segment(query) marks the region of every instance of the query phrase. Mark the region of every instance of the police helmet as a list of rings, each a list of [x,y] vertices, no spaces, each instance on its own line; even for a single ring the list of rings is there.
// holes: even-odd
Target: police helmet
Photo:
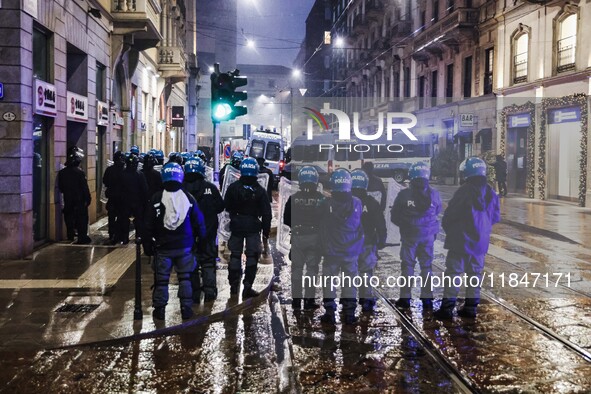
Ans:
[[[157,160],[153,152],[148,152],[144,157],[144,168],[150,169],[157,165]]]
[[[183,161],[183,164],[193,156],[188,152],[181,152],[180,155]]]
[[[354,189],[360,189],[367,190],[369,183],[369,178],[365,171],[361,169],[356,169],[351,172],[352,183],[351,187]]]
[[[244,159],[244,155],[242,152],[238,151],[234,151],[234,152],[232,155],[230,163],[234,168],[239,169],[241,166],[241,164]]]
[[[68,155],[65,165],[68,166],[77,166],[81,164],[81,161],[82,157],[80,154],[76,153],[72,153]]]
[[[124,164],[125,162],[125,157],[124,153],[120,151],[116,151],[113,156],[113,159],[114,163],[119,163]]]
[[[423,162],[416,162],[418,163],[413,163],[410,167],[408,173],[410,181],[411,180],[418,178],[423,178],[427,180],[429,180],[430,176],[430,167],[427,163]]]
[[[202,150],[198,150],[196,153],[197,157],[198,157],[204,161],[205,162],[207,161],[207,157],[203,151]]]
[[[199,158],[191,158],[185,163],[184,167],[185,173],[189,174],[190,173],[198,173],[204,176],[205,176],[205,163]]]
[[[133,145],[130,149],[130,152],[133,156],[134,155],[138,156],[140,153],[139,147],[137,145]]]
[[[81,160],[84,156],[84,151],[80,148],[76,146],[72,146],[67,149],[66,155],[69,159],[70,156],[75,154],[78,155]]]
[[[156,159],[158,163],[159,164],[163,164],[164,160],[164,154],[162,150],[155,150],[155,154],[154,154]]]
[[[351,174],[346,169],[340,168],[333,172],[330,178],[330,183],[332,191],[339,192],[350,192],[352,187],[352,181]]]
[[[319,181],[319,176],[318,172],[315,167],[311,166],[304,166],[299,170],[298,175],[298,181],[302,184],[312,184],[317,185]]]
[[[175,162],[181,166],[182,166],[183,162],[183,159],[178,152],[171,152],[169,155],[169,162]]]
[[[241,162],[240,168],[241,176],[251,176],[255,177],[258,175],[259,171],[259,166],[257,162],[254,158],[248,157]]]
[[[182,184],[184,177],[184,173],[182,167],[176,162],[172,161],[163,166],[161,171],[162,175],[162,179],[163,183],[170,182],[177,182]]]
[[[139,159],[136,155],[132,154],[130,154],[126,159],[126,164],[128,168],[137,168],[139,163]]]
[[[487,167],[485,162],[481,159],[477,157],[471,157],[466,160],[465,166],[464,173],[465,178],[468,178],[476,176],[486,176],[487,172]]]

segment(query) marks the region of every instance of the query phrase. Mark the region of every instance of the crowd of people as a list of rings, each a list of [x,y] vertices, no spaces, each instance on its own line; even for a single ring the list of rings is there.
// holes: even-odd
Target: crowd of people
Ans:
[[[112,165],[106,168],[102,184],[106,188],[109,242],[113,244],[128,244],[131,217],[137,235],[141,237],[145,254],[151,256],[154,273],[153,298],[153,318],[165,319],[169,280],[173,267],[177,273],[179,285],[178,295],[183,319],[191,318],[193,303],[210,302],[217,298],[216,260],[218,256],[218,215],[226,209],[230,218],[228,281],[232,296],[239,293],[241,279],[243,299],[260,295],[253,287],[261,254],[268,243],[271,228],[272,172],[266,190],[258,183],[259,174],[269,174],[262,161],[235,152],[220,173],[219,188],[207,180],[205,157],[201,151],[190,154],[171,153],[165,165],[155,150],[140,155],[138,147],[133,146],[128,153],[115,152]],[[314,287],[303,283],[303,277],[318,277],[322,261],[322,277],[348,276],[373,276],[378,260],[378,251],[386,246],[387,233],[386,216],[400,229],[401,276],[412,277],[418,261],[423,285],[419,294],[423,309],[433,309],[433,293],[426,280],[432,275],[433,247],[440,228],[439,215],[443,209],[439,192],[429,184],[430,166],[421,162],[412,165],[409,171],[410,185],[398,194],[391,208],[386,207],[386,190],[380,178],[373,175],[371,162],[352,171],[340,168],[331,173],[329,182],[330,196],[318,191],[319,175],[314,166],[302,166],[298,172],[299,191],[288,198],[282,221],[291,228],[292,304],[294,310],[319,308]],[[461,169],[465,181],[454,194],[443,214],[441,225],[446,234],[444,247],[448,249],[445,275],[452,278],[463,275],[482,277],[492,226],[500,220],[498,195],[487,182],[487,163],[473,156],[464,162]],[[91,241],[88,235],[88,208],[91,198],[84,172],[79,168],[84,153],[75,146],[69,150],[65,168],[58,173],[58,186],[64,195],[64,215],[68,239],[83,245]],[[371,286],[357,286],[341,285],[340,301],[346,325],[356,323],[356,308],[359,303],[363,312],[372,312],[376,305],[376,297]],[[452,318],[460,287],[446,284],[440,309],[433,314],[438,319]],[[336,323],[337,290],[334,286],[323,286],[323,323]],[[475,317],[480,298],[480,286],[469,286],[460,316]],[[411,306],[411,286],[401,286],[396,306],[403,309]],[[500,157],[495,164],[501,195],[505,195],[506,164]],[[241,176],[223,189],[230,166]],[[244,272],[242,264],[243,254],[247,257]]]
[[[373,185],[374,195],[369,193],[371,182],[371,166],[350,171],[340,168],[332,173],[329,181],[330,197],[318,192],[319,174],[314,166],[304,166],[298,171],[299,191],[290,197],[285,208],[283,222],[291,228],[291,249],[293,310],[305,309],[316,309],[315,288],[301,280],[305,277],[314,277],[318,275],[322,261],[322,278],[373,276],[378,260],[378,250],[385,248],[387,235],[384,210],[385,187]],[[450,201],[441,221],[446,237],[444,247],[448,250],[445,275],[453,279],[465,273],[470,277],[483,278],[484,257],[487,252],[492,226],[500,220],[499,198],[487,182],[487,164],[482,160],[473,156],[464,163],[465,182],[455,193]],[[415,264],[419,263],[422,282],[420,293],[423,310],[433,309],[433,291],[427,280],[432,274],[434,242],[440,229],[439,214],[443,210],[439,192],[429,184],[430,168],[427,163],[420,162],[412,165],[409,170],[410,186],[398,194],[389,213],[390,220],[400,229],[401,243],[400,252],[401,276],[408,278],[414,276]],[[363,285],[358,289],[348,281],[342,281],[340,301],[345,325],[357,322],[355,311],[358,302],[363,312],[373,312],[377,301],[371,286]],[[323,280],[323,302],[325,311],[321,319],[325,323],[335,323],[337,307],[335,300],[337,290],[330,281]],[[446,283],[440,309],[433,313],[436,319],[451,319],[460,288]],[[457,313],[464,317],[475,317],[480,298],[480,286],[467,286],[464,307]],[[411,306],[411,286],[401,286],[396,306],[405,309]]]

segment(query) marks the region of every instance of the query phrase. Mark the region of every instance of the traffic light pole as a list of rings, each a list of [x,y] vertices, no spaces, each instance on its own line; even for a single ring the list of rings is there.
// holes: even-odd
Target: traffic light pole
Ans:
[[[220,122],[213,122],[214,142],[214,172],[216,178],[219,183],[220,160]]]

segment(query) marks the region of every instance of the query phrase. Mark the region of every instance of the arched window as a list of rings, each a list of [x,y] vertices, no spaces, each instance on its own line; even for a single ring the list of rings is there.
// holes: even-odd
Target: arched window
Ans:
[[[577,14],[570,14],[559,21],[557,33],[557,72],[562,72],[574,69],[575,67],[576,42],[577,34]]]
[[[529,37],[528,33],[523,33],[515,37],[513,47],[513,82],[516,83],[527,82],[528,66],[528,59]]]

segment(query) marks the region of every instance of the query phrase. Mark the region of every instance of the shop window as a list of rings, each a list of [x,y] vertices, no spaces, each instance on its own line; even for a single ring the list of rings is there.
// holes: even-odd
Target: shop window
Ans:
[[[33,71],[34,77],[47,82],[50,82],[50,40],[48,35],[43,31],[35,27],[33,30]]]

